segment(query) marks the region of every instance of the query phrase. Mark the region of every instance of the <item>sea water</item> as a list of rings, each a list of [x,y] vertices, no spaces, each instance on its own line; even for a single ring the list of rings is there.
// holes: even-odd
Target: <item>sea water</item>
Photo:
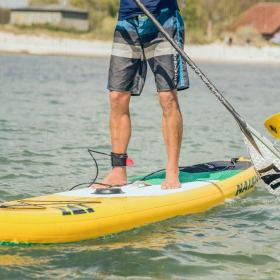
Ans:
[[[253,194],[244,199],[230,201],[205,213],[173,219],[123,233],[93,240],[61,245],[6,246],[0,246],[0,279],[126,279],[216,279],[279,279],[280,267],[280,213],[279,200],[268,193],[261,182]],[[11,55],[1,54],[0,59],[0,200],[5,201],[63,191],[78,183],[89,182],[95,175],[95,168],[87,151],[89,147],[105,152],[110,152],[110,140],[108,126],[109,113],[107,83],[108,58],[88,58]],[[181,165],[186,165],[247,155],[239,129],[232,117],[194,74],[190,71],[191,89],[179,93],[184,123],[184,134],[181,158]],[[198,63],[203,70],[247,121],[259,131],[266,134],[263,124],[265,118],[280,110],[280,65],[216,64]],[[152,76],[150,72],[142,97],[134,97],[131,102],[131,114],[133,130],[129,153],[136,163],[134,167],[129,168],[129,175],[144,174],[164,167],[166,158],[161,132],[161,112]],[[98,156],[102,178],[110,169],[110,159]]]

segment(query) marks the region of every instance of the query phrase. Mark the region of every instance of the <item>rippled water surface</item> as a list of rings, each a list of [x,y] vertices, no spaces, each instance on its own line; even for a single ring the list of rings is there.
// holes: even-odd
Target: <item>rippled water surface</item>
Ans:
[[[233,201],[202,214],[173,219],[128,232],[100,239],[64,245],[0,246],[0,279],[123,279],[208,279],[279,279],[280,269],[280,216],[279,201],[266,192],[261,183],[258,189],[250,196],[245,199]],[[89,181],[94,175],[94,169],[86,148],[91,147],[104,151],[111,151],[107,126],[108,116],[108,102],[106,86],[108,59],[27,56],[23,55],[0,55],[0,200],[8,200],[62,191],[75,184]],[[179,94],[184,118],[185,133],[182,150],[181,165],[191,164],[213,160],[226,159],[246,154],[239,130],[232,118],[195,76],[191,74],[191,88],[188,92]],[[241,114],[254,126],[264,134],[263,121],[269,115],[278,111],[280,106],[280,66],[228,64],[209,64],[201,63],[201,67],[223,92]],[[161,136],[161,114],[152,78],[149,78],[142,97],[132,99],[131,110],[134,129],[130,147],[130,153],[137,165],[129,170],[130,174],[146,173],[163,167],[165,162],[163,142]],[[110,168],[108,159],[100,161],[103,175]]]

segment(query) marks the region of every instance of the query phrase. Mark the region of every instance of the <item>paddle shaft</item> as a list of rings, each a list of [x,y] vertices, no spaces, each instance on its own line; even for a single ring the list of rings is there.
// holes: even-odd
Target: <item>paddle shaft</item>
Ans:
[[[233,107],[229,102],[220,92],[216,87],[207,77],[202,71],[195,63],[186,53],[183,48],[180,48],[177,43],[173,40],[154,16],[152,13],[150,13],[143,3],[139,0],[134,0],[138,6],[143,12],[155,25],[158,29],[169,42],[182,57],[186,62],[201,79],[204,83],[209,89],[211,93],[213,93],[224,106],[231,114],[237,122],[240,128],[244,135],[260,154],[261,153],[252,135],[253,134],[250,128],[243,118],[240,115]]]
[[[247,131],[247,127],[246,123],[239,114],[233,107],[219,91],[215,86],[200,69],[190,57],[186,54],[184,50],[179,47],[178,45],[170,36],[165,30],[155,17],[150,13],[143,3],[139,0],[134,0],[135,2],[144,13],[154,23],[159,30],[175,49],[182,57],[186,62],[194,71],[201,79],[204,83],[209,89],[218,99],[226,108],[233,116],[236,120],[241,128],[245,132]]]
[[[135,2],[143,12],[155,25],[162,34],[166,38],[179,54],[201,79],[206,86],[207,86],[211,93],[215,95],[216,97],[224,106],[231,114],[237,122],[243,134],[252,145],[261,157],[264,157],[258,146],[254,138],[258,139],[261,143],[265,145],[268,150],[275,156],[275,160],[280,159],[280,154],[276,148],[267,139],[263,139],[263,137],[249,125],[246,122],[226,99],[219,91],[215,86],[192,60],[185,52],[183,48],[181,49],[165,30],[162,26],[156,19],[147,9],[140,0],[134,0]],[[263,180],[267,186],[268,185],[271,189],[270,183]],[[252,162],[255,166],[257,171],[257,168],[252,158]]]

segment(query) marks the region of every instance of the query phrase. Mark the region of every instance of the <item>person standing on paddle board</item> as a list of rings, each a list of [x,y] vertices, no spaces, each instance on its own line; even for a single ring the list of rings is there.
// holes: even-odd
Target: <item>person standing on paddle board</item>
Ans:
[[[112,147],[111,160],[113,169],[101,183],[111,185],[125,185],[127,181],[126,167],[127,163],[127,150],[131,134],[131,122],[129,108],[131,96],[140,96],[145,82],[147,70],[148,63],[154,75],[160,104],[163,111],[163,118],[162,122],[164,142],[165,142],[168,159],[166,166],[166,178],[161,187],[165,189],[180,187],[178,164],[182,139],[183,125],[178,99],[177,92],[189,88],[189,81],[186,63],[159,31],[153,23],[139,8],[133,0],[120,0],[119,16],[115,31],[110,64],[108,85],[110,105],[110,128]],[[184,44],[184,24],[179,11],[177,0],[142,0],[143,4],[153,13],[172,38],[183,48]]]

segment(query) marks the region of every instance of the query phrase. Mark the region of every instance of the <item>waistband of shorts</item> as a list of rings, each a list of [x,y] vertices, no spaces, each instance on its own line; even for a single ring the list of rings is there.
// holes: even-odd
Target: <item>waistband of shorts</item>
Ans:
[[[167,8],[164,8],[157,10],[151,13],[153,14],[153,15],[157,17],[158,16],[160,16],[160,14],[169,12],[171,13],[176,11],[177,10]],[[148,16],[144,14],[139,14],[141,15],[137,15],[130,18],[128,19],[133,19],[144,20],[148,19]]]

